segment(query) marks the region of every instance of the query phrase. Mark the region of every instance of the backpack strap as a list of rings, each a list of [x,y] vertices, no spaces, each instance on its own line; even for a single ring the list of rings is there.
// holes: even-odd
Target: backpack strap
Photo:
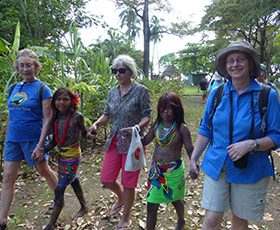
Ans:
[[[210,129],[212,134],[213,132],[213,127],[212,123],[213,117],[219,104],[220,103],[222,98],[224,94],[224,84],[223,84],[219,86],[218,87],[215,93],[213,101],[213,107],[211,112],[209,116],[208,122],[208,126]],[[213,142],[213,137],[212,140],[211,139],[210,144]]]
[[[208,127],[211,128],[212,126],[212,120],[217,108],[217,107],[219,104],[221,100],[224,93],[224,84],[223,84],[219,86],[216,91],[214,96],[213,103],[213,107],[208,120]]]
[[[8,97],[9,99],[14,89],[18,83],[16,83],[18,82],[14,83],[10,86],[8,94]]]
[[[258,106],[261,118],[262,118],[261,124],[261,128],[262,132],[266,133],[266,117],[269,94],[271,89],[271,87],[266,85],[262,84],[262,87],[260,91],[259,90],[258,99]]]
[[[261,123],[261,130],[262,132],[266,133],[266,116],[268,103],[269,95],[271,88],[269,85],[261,84],[262,87],[258,95],[258,106],[260,114],[262,120]],[[274,172],[275,172],[274,160],[272,155],[271,152],[271,148],[268,153],[272,166]],[[273,179],[275,182],[275,173],[274,173]]]
[[[42,82],[39,89],[39,103],[42,107],[43,95],[43,91],[46,85],[44,82]]]

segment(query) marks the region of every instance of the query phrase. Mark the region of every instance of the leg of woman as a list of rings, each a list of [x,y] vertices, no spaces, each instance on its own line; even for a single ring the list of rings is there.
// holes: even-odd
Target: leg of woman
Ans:
[[[156,204],[147,202],[147,230],[154,230],[156,225],[157,219],[157,213],[159,205],[160,204]]]
[[[122,165],[122,154],[117,153],[117,140],[116,135],[113,139],[111,144],[108,150],[106,151],[105,156],[103,162],[100,179],[101,182],[106,189],[108,189],[117,195],[117,200],[113,205],[111,209],[110,214],[112,216],[119,212],[123,205],[123,196],[124,198],[123,190],[118,182],[116,182]]]
[[[234,230],[247,230],[248,228],[248,221],[240,218],[234,215],[232,215],[232,224],[231,229]]]
[[[128,226],[129,224],[129,220],[130,212],[134,202],[135,190],[134,188],[124,188],[124,192],[123,194],[124,200],[123,198],[124,205],[124,209],[123,214],[117,226],[117,229],[122,227],[124,226]]]
[[[185,223],[184,214],[184,205],[183,200],[179,200],[172,202],[172,203],[176,211],[178,218],[176,229],[177,230],[184,230]]]
[[[51,218],[48,224],[44,230],[51,230],[55,228],[55,224],[64,205],[64,195],[66,187],[67,186],[57,186],[55,190],[55,196],[54,207],[51,216]]]
[[[72,187],[80,203],[81,207],[81,209],[77,212],[79,213],[75,214],[73,218],[76,218],[81,217],[88,212],[88,208],[86,202],[84,198],[83,191],[78,178],[76,178],[71,184]]]
[[[123,198],[124,194],[122,189],[120,185],[118,184],[120,183],[115,182],[113,183],[103,183],[104,187],[107,189],[108,189],[117,195],[118,201],[118,203],[121,203],[119,204],[123,203]]]
[[[13,199],[15,187],[15,183],[18,176],[18,172],[20,167],[21,162],[20,161],[16,162],[9,162],[5,161],[4,164],[3,181],[1,197],[0,214],[0,223],[5,224],[8,222],[8,215],[11,204]]]
[[[54,171],[50,168],[47,161],[45,161],[41,163],[37,165],[36,164],[36,168],[38,172],[42,177],[46,178],[48,184],[51,189],[55,190],[55,189],[57,185],[57,178]]]
[[[203,224],[202,230],[216,230],[220,229],[220,224],[222,220],[223,216],[223,212],[216,212],[208,210],[206,210],[205,218]]]

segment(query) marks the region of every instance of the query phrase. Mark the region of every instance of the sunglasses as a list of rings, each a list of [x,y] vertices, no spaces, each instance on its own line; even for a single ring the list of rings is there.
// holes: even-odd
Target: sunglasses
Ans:
[[[127,69],[126,68],[122,68],[118,69],[112,68],[114,69],[111,69],[112,74],[115,74],[113,75],[117,74],[118,71],[120,74],[125,74]]]

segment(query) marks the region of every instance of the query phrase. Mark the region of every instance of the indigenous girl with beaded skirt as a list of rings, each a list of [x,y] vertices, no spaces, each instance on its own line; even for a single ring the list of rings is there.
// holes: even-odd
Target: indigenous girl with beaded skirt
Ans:
[[[157,218],[157,211],[160,203],[171,203],[174,205],[178,218],[176,229],[184,229],[185,224],[184,215],[184,205],[183,200],[186,191],[185,184],[185,169],[183,157],[181,155],[182,146],[184,146],[190,159],[193,150],[193,146],[190,132],[184,121],[184,112],[180,98],[174,92],[165,92],[160,98],[157,105],[157,119],[147,134],[142,140],[143,145],[149,144],[155,137],[155,148],[151,165],[148,181],[147,206],[147,230],[155,229]]]
[[[54,93],[51,105],[53,110],[52,126],[53,128],[53,139],[44,149],[46,152],[56,146],[57,146],[59,154],[58,180],[58,184],[55,190],[55,194],[54,207],[49,224],[45,228],[46,230],[53,229],[61,211],[64,205],[64,193],[67,185],[71,185],[82,207],[74,217],[76,218],[82,216],[89,211],[83,195],[83,191],[77,176],[77,172],[81,157],[80,138],[80,134],[87,139],[91,137],[87,132],[87,130],[84,124],[84,118],[82,114],[77,111],[78,101],[78,96],[70,91],[70,89],[64,87],[59,89]]]

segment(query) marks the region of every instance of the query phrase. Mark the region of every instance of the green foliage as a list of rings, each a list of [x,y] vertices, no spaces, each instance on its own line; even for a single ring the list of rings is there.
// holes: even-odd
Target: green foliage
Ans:
[[[1,124],[0,129],[0,174],[2,171],[3,153],[3,149],[5,137],[7,121],[7,113],[8,113],[6,105],[6,97],[7,89],[11,81],[15,79],[17,75],[13,70],[13,64],[15,60],[17,53],[19,49],[20,37],[20,23],[18,22],[16,26],[16,30],[15,30],[13,43],[12,45],[8,42],[6,41],[2,38],[0,38],[0,73],[1,77],[0,84],[0,91],[2,92],[0,95],[0,120]]]
[[[132,40],[130,39],[125,35],[114,29],[109,29],[107,32],[108,38],[107,38],[102,41],[98,41],[96,44],[89,46],[89,50],[92,50],[92,52],[97,52],[97,53],[101,50],[107,58],[109,58],[110,62],[117,56],[121,54],[128,54],[136,60],[137,66],[141,68],[142,70],[143,62],[143,52],[139,50],[135,50],[134,45]]]
[[[14,73],[13,72],[13,65],[16,58],[17,53],[18,53],[20,41],[20,23],[18,22],[16,26],[16,29],[14,35],[13,43],[12,45],[8,42],[2,38],[0,38],[0,71],[1,79],[0,81],[1,87],[0,89],[4,89],[3,95],[4,94],[5,94],[7,90],[7,88],[13,78],[15,78],[16,74]]]
[[[159,61],[160,64],[165,67],[171,66],[171,65],[176,67],[177,71],[177,75],[183,74],[185,75],[189,75],[193,72],[213,72],[214,67],[213,65],[215,57],[214,54],[214,50],[213,52],[214,47],[212,45],[193,43],[189,43],[186,45],[186,49],[180,51],[176,53],[174,53],[168,54],[162,57]]]
[[[182,28],[189,23],[184,21],[183,26],[179,23],[175,24],[174,22],[170,27],[163,26],[164,18],[158,18],[155,11],[164,11],[169,12],[171,8],[168,0],[129,0],[114,0],[118,8],[124,9],[119,15],[122,22],[122,27],[126,26],[127,30],[126,34],[132,39],[134,40],[140,29],[140,22],[142,26],[144,50],[144,55],[143,66],[143,72],[144,76],[149,77],[149,69],[151,69],[151,74],[153,70],[153,63],[150,63],[150,42],[153,40],[154,44],[160,41],[164,33],[169,33],[180,36],[186,33]]]
[[[65,1],[59,1],[47,0],[43,1],[31,0],[26,1],[12,0],[0,0],[0,20],[1,22],[0,33],[3,38],[8,41],[12,40],[13,31],[18,21],[22,24],[21,32],[22,34],[21,47],[26,47],[30,45],[44,46],[48,43],[60,46],[61,40],[69,30],[69,27],[72,21],[76,21],[79,27],[90,25],[95,20],[86,14],[85,6],[88,0]]]
[[[147,87],[149,89],[150,95],[151,104],[153,113],[152,114],[152,120],[155,119],[156,115],[155,110],[156,112],[156,108],[157,102],[160,96],[165,92],[175,92],[177,95],[182,96],[183,84],[182,82],[175,80],[163,80],[165,79],[157,80],[150,80],[145,79],[140,81],[140,83],[141,83]]]
[[[277,54],[278,50],[273,41],[279,32],[280,26],[279,22],[280,8],[280,1],[268,0],[267,1],[261,0],[246,0],[242,1],[238,0],[219,0],[211,2],[213,3],[207,7],[205,16],[202,18],[200,30],[215,32],[216,38],[213,42],[218,50],[225,47],[231,41],[241,39],[249,41],[258,52],[260,55],[261,62],[269,66],[272,64],[273,57]]]

